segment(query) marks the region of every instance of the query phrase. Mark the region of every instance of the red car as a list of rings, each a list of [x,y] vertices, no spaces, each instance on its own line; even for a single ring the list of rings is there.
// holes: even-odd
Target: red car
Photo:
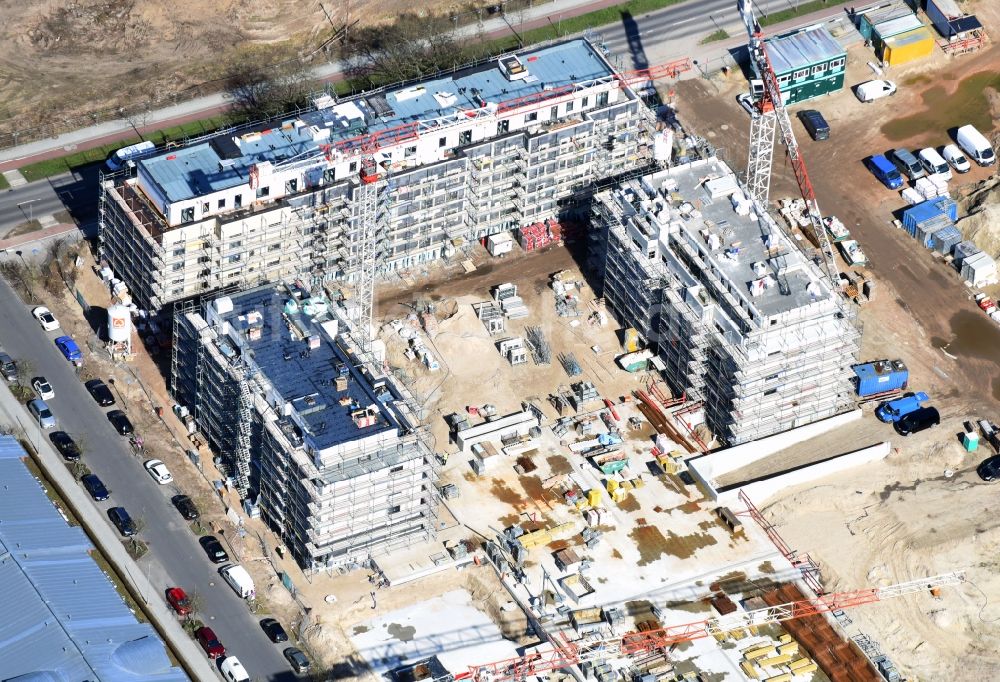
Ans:
[[[225,656],[225,648],[217,638],[214,632],[211,628],[205,626],[198,629],[195,633],[196,638],[211,659],[215,659],[221,656]]]
[[[166,592],[166,598],[168,602],[178,615],[189,615],[192,611],[190,601],[182,588],[178,587],[171,587]]]

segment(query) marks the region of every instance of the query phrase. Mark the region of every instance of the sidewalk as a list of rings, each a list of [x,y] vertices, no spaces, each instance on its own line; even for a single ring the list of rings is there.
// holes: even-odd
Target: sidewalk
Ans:
[[[90,539],[113,568],[149,621],[156,629],[181,666],[192,679],[198,682],[218,679],[216,672],[192,639],[184,630],[161,596],[128,553],[98,509],[93,504],[46,439],[34,439],[28,438],[39,450],[35,460],[79,520]],[[31,434],[35,428],[18,402],[5,386],[0,392],[0,422],[18,427],[26,434]]]
[[[132,125],[124,119],[117,119],[44,139],[0,150],[0,171],[98,146],[135,136]],[[212,116],[225,110],[228,106],[227,96],[222,92],[186,101],[151,112],[139,130],[144,133]],[[510,20],[518,31],[547,23],[548,17],[571,17],[618,4],[621,0],[551,0],[528,9],[514,13]],[[312,74],[316,79],[330,82],[340,79],[342,65],[338,62],[328,62],[312,68]],[[489,36],[494,37],[511,32],[503,16],[482,20],[482,30]],[[458,36],[473,36],[479,32],[479,25],[474,23],[457,28]]]

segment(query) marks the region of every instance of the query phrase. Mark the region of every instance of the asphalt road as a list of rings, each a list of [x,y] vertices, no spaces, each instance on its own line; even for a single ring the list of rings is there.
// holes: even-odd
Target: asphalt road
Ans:
[[[43,216],[54,214],[65,209],[62,200],[49,182],[35,182],[23,186],[11,191],[0,193],[0,238],[4,238],[12,228],[33,218],[37,219]]]
[[[33,368],[32,375],[44,375],[54,388],[55,398],[48,403],[58,420],[58,427],[73,435],[83,446],[85,463],[109,487],[111,499],[97,504],[104,511],[113,506],[124,506],[134,518],[142,518],[145,526],[139,536],[150,546],[150,552],[138,562],[153,584],[165,588],[176,585],[198,594],[201,603],[200,618],[214,629],[229,653],[237,656],[255,680],[290,682],[299,678],[292,673],[281,653],[286,644],[271,644],[258,625],[260,615],[254,616],[217,573],[218,567],[210,563],[187,524],[168,500],[180,491],[172,484],[159,486],[148,475],[126,441],[116,433],[76,376],[73,366],[63,358],[52,342],[59,332],[44,332],[30,315],[30,309],[0,277],[0,346],[16,360],[29,359]],[[47,434],[29,433],[29,439],[47,438]]]

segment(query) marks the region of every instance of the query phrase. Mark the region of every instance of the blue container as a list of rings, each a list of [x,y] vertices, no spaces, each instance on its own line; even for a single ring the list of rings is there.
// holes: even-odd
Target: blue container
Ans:
[[[932,248],[939,253],[946,255],[950,254],[955,246],[962,241],[962,237],[961,233],[955,225],[950,225],[934,233],[932,240]]]
[[[957,206],[953,200],[947,197],[937,197],[937,198],[917,204],[907,209],[903,213],[902,223],[909,233],[913,236],[915,225],[940,215],[946,215],[953,223],[957,218]]]
[[[905,389],[908,382],[908,370],[902,360],[881,360],[858,365],[852,367],[857,379],[857,394],[863,397],[895,390]]]

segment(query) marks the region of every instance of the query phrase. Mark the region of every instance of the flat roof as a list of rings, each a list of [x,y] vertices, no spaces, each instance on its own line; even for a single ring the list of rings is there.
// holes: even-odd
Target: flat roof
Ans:
[[[836,41],[825,27],[812,27],[794,33],[765,40],[767,52],[775,72],[781,74],[832,59],[836,57],[846,55],[846,50]]]
[[[140,623],[90,554],[95,549],[79,526],[71,526],[47,496],[40,482],[29,472],[23,460],[29,456],[13,436],[0,436],[0,479],[5,486],[0,498],[0,583],[5,587],[0,606],[0,671],[4,679],[89,680],[108,682],[138,682],[142,680],[177,682],[189,680],[182,670],[171,665],[162,641],[150,624]]]
[[[278,163],[319,149],[320,144],[332,143],[418,121],[434,125],[434,119],[516,98],[541,94],[555,87],[606,77],[615,73],[584,38],[570,41],[517,54],[528,75],[518,80],[507,80],[496,59],[483,64],[462,69],[446,76],[431,78],[389,90],[357,95],[337,103],[328,97],[322,107],[296,118],[275,121],[252,132],[228,133],[180,149],[170,150],[137,162],[170,202],[182,201],[247,183],[251,166],[264,161]]]
[[[218,316],[243,336],[253,356],[253,361],[283,399],[291,404],[308,430],[313,444],[321,450],[373,435],[403,429],[398,415],[379,399],[394,401],[400,398],[389,380],[378,391],[339,345],[331,340],[321,325],[332,319],[327,312],[311,317],[303,313],[301,304],[296,312],[288,312],[284,306],[292,297],[282,285],[256,288],[230,297],[234,310]],[[377,423],[359,428],[351,416],[353,411],[374,405],[378,408]],[[263,321],[259,338],[250,339],[248,315],[252,313],[260,313]],[[348,375],[347,390],[336,390],[336,379],[342,368]],[[315,337],[311,349],[307,337]],[[342,405],[340,400],[349,400],[349,404]]]
[[[873,32],[877,34],[883,41],[891,37],[923,27],[923,24],[917,16],[911,13],[907,15],[878,23],[873,26]]]

